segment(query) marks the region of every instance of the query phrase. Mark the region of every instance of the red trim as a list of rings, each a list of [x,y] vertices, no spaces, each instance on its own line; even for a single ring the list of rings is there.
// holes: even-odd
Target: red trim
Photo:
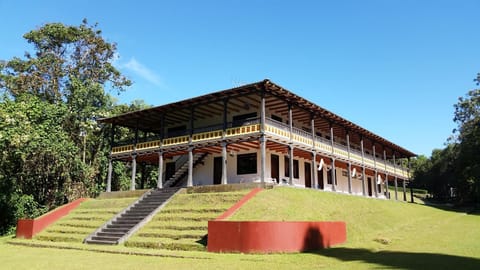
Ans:
[[[242,221],[238,222],[232,221],[223,221],[216,220],[208,222],[208,251],[213,252],[239,252],[248,253],[293,252],[317,250],[346,242],[346,226],[345,222],[296,222]]]
[[[18,220],[17,224],[16,237],[30,239],[51,224],[66,215],[72,210],[79,206],[81,202],[82,202],[88,199],[84,198],[80,198],[70,203],[66,204],[51,211],[37,218],[33,219],[22,219]]]
[[[216,220],[222,220],[227,218],[231,216],[248,201],[255,196],[255,195],[263,190],[262,188],[255,188],[247,194],[235,204],[226,211],[223,214],[216,218]]]

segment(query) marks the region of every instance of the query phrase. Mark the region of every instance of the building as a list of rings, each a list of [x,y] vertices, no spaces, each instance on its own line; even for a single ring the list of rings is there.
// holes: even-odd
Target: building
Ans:
[[[415,154],[267,80],[258,82],[181,101],[99,120],[100,122],[112,124],[112,144],[107,181],[107,191],[111,191],[112,161],[132,162],[132,189],[134,189],[137,163],[141,162],[158,165],[159,174],[158,187],[181,185],[187,186],[253,182],[269,183],[327,190],[366,196],[385,198],[389,182],[395,184],[395,191],[401,183],[405,200],[405,184],[409,177],[408,159]],[[131,128],[135,139],[130,142],[115,142],[115,126]]]

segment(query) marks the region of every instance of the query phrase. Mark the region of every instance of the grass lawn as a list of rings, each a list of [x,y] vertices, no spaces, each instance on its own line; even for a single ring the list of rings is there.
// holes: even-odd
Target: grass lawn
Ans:
[[[347,222],[347,242],[343,245],[313,253],[253,255],[239,254],[216,254],[200,251],[180,251],[156,249],[147,249],[119,246],[107,246],[85,245],[78,243],[59,243],[34,240],[25,240],[13,239],[7,237],[0,239],[0,269],[148,269],[149,267],[165,269],[247,269],[373,269],[480,269],[480,215],[446,210],[423,205],[374,199],[310,190],[290,188],[276,188],[261,192],[234,215],[231,220],[343,220]],[[10,244],[6,241],[23,244],[40,244],[57,248],[40,248]]]

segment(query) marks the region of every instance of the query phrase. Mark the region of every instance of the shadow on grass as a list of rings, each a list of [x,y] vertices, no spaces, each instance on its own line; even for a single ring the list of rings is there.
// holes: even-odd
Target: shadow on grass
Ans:
[[[379,267],[409,269],[413,270],[436,269],[480,269],[480,259],[445,254],[421,253],[394,251],[383,251],[375,252],[367,249],[347,248],[332,248],[319,251],[317,254],[338,259],[344,261],[359,261],[379,265]]]
[[[200,244],[204,246],[205,247],[207,246],[208,242],[208,234],[205,235],[200,239],[196,241],[195,242]]]

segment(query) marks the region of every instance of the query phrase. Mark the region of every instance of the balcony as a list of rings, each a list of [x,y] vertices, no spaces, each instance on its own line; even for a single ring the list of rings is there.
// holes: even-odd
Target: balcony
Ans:
[[[295,146],[303,149],[310,150],[314,147],[316,151],[323,155],[332,156],[339,160],[350,161],[360,167],[363,163],[367,168],[387,172],[391,175],[396,175],[404,178],[408,178],[408,172],[406,168],[398,167],[388,161],[376,158],[372,155],[364,153],[363,158],[360,151],[353,149],[348,150],[346,146],[335,142],[333,144],[333,149],[331,141],[317,135],[313,141],[312,133],[293,127],[290,133],[290,127],[286,124],[267,118],[265,125],[265,134],[269,137],[282,142],[292,142]],[[190,138],[189,131],[187,130],[173,134],[169,134],[162,140],[154,137],[145,139],[141,142],[137,143],[136,147],[130,142],[126,141],[112,148],[112,155],[116,156],[128,154],[134,151],[141,152],[156,150],[162,147],[166,148],[178,146],[187,146],[190,144],[205,143],[211,141],[220,141],[224,135],[226,139],[251,135],[259,135],[261,130],[259,119],[253,119],[240,123],[228,123],[224,134],[222,125],[213,125],[194,129]]]

